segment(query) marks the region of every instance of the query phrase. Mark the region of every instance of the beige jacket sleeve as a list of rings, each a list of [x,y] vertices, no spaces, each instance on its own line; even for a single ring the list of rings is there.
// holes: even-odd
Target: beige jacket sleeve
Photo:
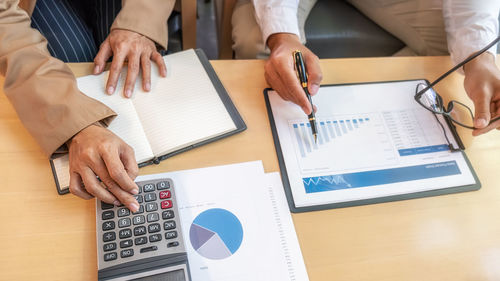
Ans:
[[[1,0],[0,5],[0,74],[5,76],[4,92],[14,107],[21,121],[39,144],[45,153],[49,156],[74,135],[89,125],[100,120],[108,122],[116,115],[113,111],[99,102],[87,97],[78,90],[74,76],[68,67],[62,62],[50,56],[46,46],[47,42],[41,34],[30,27],[30,18],[27,12],[18,7],[18,0]]]
[[[149,38],[165,49],[167,49],[168,34],[167,25],[167,20],[171,13],[175,4],[175,0],[122,0],[122,8],[112,24],[111,29],[127,29],[141,34]]]

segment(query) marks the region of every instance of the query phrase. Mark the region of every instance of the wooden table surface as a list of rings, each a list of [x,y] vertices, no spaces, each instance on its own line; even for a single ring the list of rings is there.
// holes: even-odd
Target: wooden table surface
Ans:
[[[468,155],[482,183],[480,191],[372,205],[298,214],[294,214],[293,218],[310,280],[500,280],[500,186],[497,178],[500,166],[500,133],[496,131],[477,138],[470,137],[470,132],[465,131],[461,134],[466,140]],[[96,252],[94,200],[84,201],[71,195],[57,196],[48,161],[32,138],[23,127],[5,95],[0,93],[0,240],[3,245],[0,249],[0,280],[96,280]],[[279,171],[262,91],[266,85],[263,75],[264,61],[248,61],[213,61],[212,63],[248,126],[245,132],[174,157],[156,166],[150,166],[140,170],[140,174],[147,174],[262,159],[266,172]],[[425,78],[432,80],[451,66],[449,57],[414,57],[410,58],[374,58],[321,60],[325,84],[369,81]],[[463,86],[463,77],[455,74],[442,82],[437,89],[446,99],[450,97],[467,101]],[[77,76],[92,72],[90,64],[73,64],[71,68]]]

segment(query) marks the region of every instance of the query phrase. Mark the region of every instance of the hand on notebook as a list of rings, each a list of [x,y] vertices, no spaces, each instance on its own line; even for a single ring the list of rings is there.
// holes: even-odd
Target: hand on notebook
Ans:
[[[125,61],[128,61],[128,70],[123,93],[125,97],[131,97],[133,92],[136,79],[141,68],[142,70],[142,86],[144,91],[150,91],[151,87],[151,59],[155,62],[159,68],[160,75],[166,78],[166,67],[162,57],[156,49],[155,43],[147,37],[129,30],[113,29],[104,42],[101,44],[100,49],[94,60],[95,65],[94,70],[94,74],[99,74],[103,72],[107,60],[113,56],[106,88],[106,92],[111,95],[115,91],[119,77]]]
[[[139,204],[131,194],[138,194],[138,186],[133,182],[138,173],[138,168],[135,158],[133,149],[110,131],[105,128],[95,125],[91,125],[74,136],[69,145],[70,177],[70,183],[69,188],[71,193],[84,199],[90,199],[94,196],[107,203],[118,205],[121,203],[126,206],[133,212],[139,210]],[[96,176],[99,177],[104,185],[99,182]]]
[[[500,129],[500,120],[488,125],[492,117],[493,118],[500,115],[500,71],[496,65],[494,56],[489,53],[484,53],[468,63],[464,66],[465,78],[464,85],[467,93],[473,102],[475,110],[475,115],[474,126],[482,129],[473,130],[473,135],[476,136],[487,132],[493,129]]]
[[[294,62],[292,54],[294,50],[300,50],[303,55],[307,69],[308,79],[309,84],[308,89],[311,95],[315,95],[318,91],[322,76],[318,57],[314,54],[302,44],[296,35],[288,33],[277,33],[270,36],[267,43],[271,51],[270,56],[265,66],[265,77],[270,86],[285,100],[291,101],[300,106],[306,114],[310,114],[312,109],[310,104],[300,84],[294,69]]]

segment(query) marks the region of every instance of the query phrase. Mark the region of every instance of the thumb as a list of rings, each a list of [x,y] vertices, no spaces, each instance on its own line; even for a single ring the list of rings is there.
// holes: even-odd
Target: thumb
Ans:
[[[478,128],[482,128],[486,127],[489,123],[491,115],[490,112],[490,99],[485,95],[480,95],[475,99],[473,101],[475,109],[474,126],[474,127]]]
[[[307,67],[308,80],[309,84],[308,89],[311,95],[314,95],[318,92],[320,84],[322,80],[322,73],[319,62],[319,58],[311,52],[307,52],[309,53],[305,56],[305,60]]]

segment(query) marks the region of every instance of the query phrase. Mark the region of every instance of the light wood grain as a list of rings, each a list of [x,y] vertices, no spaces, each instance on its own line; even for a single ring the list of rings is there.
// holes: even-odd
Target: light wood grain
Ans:
[[[465,130],[462,136],[467,139],[467,153],[482,183],[480,191],[381,204],[299,214],[293,217],[309,275],[312,281],[331,280],[500,280],[500,187],[497,173],[500,167],[500,133],[496,131],[474,139]],[[0,252],[0,280],[96,280],[95,214],[94,201],[84,201],[71,195],[57,196],[48,163],[41,151],[17,118],[3,92],[0,97],[0,219],[2,223],[0,239],[4,244]],[[266,85],[263,75],[263,61],[212,61],[213,65],[248,126],[245,132],[171,158],[158,165],[141,169],[140,174],[147,174],[262,159],[267,172],[279,170],[262,93]],[[418,58],[376,58],[321,60],[325,84],[420,78],[433,79],[452,65],[449,57],[422,57]],[[437,89],[446,99],[452,98],[468,101],[462,85],[464,79],[456,73],[442,82]],[[69,65],[78,76],[91,72],[91,67],[85,64]]]

